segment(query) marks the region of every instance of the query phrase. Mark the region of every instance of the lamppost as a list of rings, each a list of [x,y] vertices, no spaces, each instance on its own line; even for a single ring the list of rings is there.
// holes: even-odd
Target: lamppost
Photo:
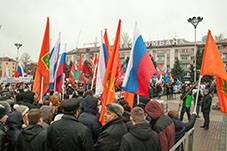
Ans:
[[[20,43],[15,43],[14,45],[16,46],[17,50],[17,56],[16,61],[18,64],[19,60],[19,48],[23,45]]]
[[[196,82],[196,28],[200,21],[201,22],[203,19],[203,17],[191,17],[193,18],[189,18],[187,21],[193,25],[195,30],[195,36],[194,51],[194,56],[195,58],[194,57],[195,63],[195,69],[194,78],[194,82]]]

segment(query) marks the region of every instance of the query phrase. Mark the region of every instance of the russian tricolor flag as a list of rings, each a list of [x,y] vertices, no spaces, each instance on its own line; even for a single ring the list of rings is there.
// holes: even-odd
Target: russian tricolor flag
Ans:
[[[108,56],[105,43],[104,42],[102,32],[101,33],[101,43],[99,55],[98,68],[97,72],[96,87],[96,93],[94,94],[99,95],[101,95],[103,90],[103,84],[102,86],[104,76],[105,74],[106,69],[108,61]]]
[[[15,77],[24,77],[24,74],[22,66],[21,67],[20,62],[17,66],[17,71],[16,69]]]
[[[147,50],[142,37],[137,26],[137,22],[135,25],[135,27],[133,39],[132,48],[128,65],[124,81],[123,82],[123,90],[140,95],[149,97],[148,92],[149,84],[150,80],[155,72],[155,68]]]
[[[63,74],[65,73],[65,69],[66,57],[66,45],[65,48],[61,55],[59,60],[58,62],[56,74],[56,89],[58,93],[62,93],[61,92],[62,88],[61,90],[63,84],[64,78]]]
[[[54,89],[54,84],[56,77],[57,62],[58,60],[60,49],[61,33],[59,33],[59,36],[51,52],[50,51],[49,64],[50,62],[49,71],[49,90]]]

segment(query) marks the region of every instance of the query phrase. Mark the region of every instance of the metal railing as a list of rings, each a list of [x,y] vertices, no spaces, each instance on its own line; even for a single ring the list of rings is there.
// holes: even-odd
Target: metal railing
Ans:
[[[178,147],[182,147],[181,143],[182,144],[183,142],[183,150],[186,151],[193,151],[193,142],[194,132],[194,128],[191,129],[187,132],[185,134],[170,150],[171,151],[175,151]]]

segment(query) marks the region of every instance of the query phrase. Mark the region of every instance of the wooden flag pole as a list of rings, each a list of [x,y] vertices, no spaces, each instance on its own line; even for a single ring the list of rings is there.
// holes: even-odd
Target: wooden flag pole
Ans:
[[[200,75],[198,87],[198,89],[195,102],[194,111],[195,112],[196,112],[197,104],[199,94],[200,90],[201,80],[203,76]]]

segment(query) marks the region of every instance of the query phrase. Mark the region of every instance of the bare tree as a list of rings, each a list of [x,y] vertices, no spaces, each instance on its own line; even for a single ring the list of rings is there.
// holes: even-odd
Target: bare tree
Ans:
[[[21,56],[20,61],[22,64],[22,66],[25,72],[27,71],[27,65],[31,63],[32,62],[30,58],[32,57],[27,53],[23,53]]]
[[[131,39],[128,33],[124,32],[125,33],[122,33],[121,37],[120,42],[123,47],[129,47],[131,44]]]
[[[218,34],[220,35],[215,35],[215,39],[216,41],[221,40],[225,39],[224,38],[224,34],[222,33]]]

